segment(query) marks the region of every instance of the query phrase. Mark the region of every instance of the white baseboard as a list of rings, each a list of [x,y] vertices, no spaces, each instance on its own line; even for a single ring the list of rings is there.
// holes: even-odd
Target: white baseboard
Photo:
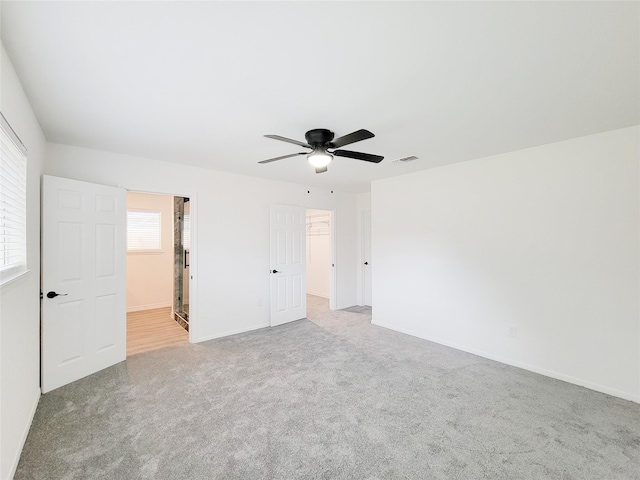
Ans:
[[[351,303],[347,304],[343,303],[344,304],[337,304],[335,308],[335,310],[340,310],[356,306],[358,305]]]
[[[271,326],[268,324],[261,324],[241,329],[227,331],[222,333],[202,337],[192,340],[192,343],[199,343],[215,339],[229,336],[247,332],[268,327]]]
[[[148,310],[162,308],[172,307],[171,303],[162,302],[162,303],[151,304],[145,305],[141,305],[137,306],[127,307],[127,313]]]
[[[307,290],[306,294],[316,296],[324,298],[329,299],[329,295],[327,294],[318,293]]]
[[[640,404],[640,396],[629,392],[623,391],[595,383],[579,378],[526,363],[492,354],[487,352],[438,338],[425,335],[409,330],[395,327],[380,322],[372,321],[372,324],[385,328],[396,331],[449,347],[512,366],[526,370],[569,383],[634,402]]]
[[[29,416],[29,421],[25,426],[22,433],[20,440],[19,447],[14,456],[9,473],[8,479],[13,479],[19,462],[20,457],[26,441],[39,401],[41,393],[38,387],[34,392],[34,399],[31,408]]]

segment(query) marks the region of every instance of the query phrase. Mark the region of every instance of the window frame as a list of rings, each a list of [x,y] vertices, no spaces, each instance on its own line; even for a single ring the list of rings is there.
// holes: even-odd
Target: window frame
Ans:
[[[27,148],[0,111],[0,133],[3,144],[6,139],[10,149],[14,151],[0,159],[0,165],[4,165],[5,160],[7,161],[6,168],[17,173],[18,177],[16,182],[11,182],[11,189],[17,191],[17,195],[13,197],[10,206],[12,210],[5,210],[4,202],[0,196],[0,229],[4,230],[3,211],[9,211],[14,218],[11,228],[17,231],[19,247],[18,261],[0,266],[0,287],[28,273],[27,224],[28,219],[27,210],[27,193],[28,155]],[[6,184],[0,179],[0,192],[3,184],[10,186],[5,177]],[[5,242],[2,238],[2,245],[4,248]],[[3,231],[2,236],[6,235]]]

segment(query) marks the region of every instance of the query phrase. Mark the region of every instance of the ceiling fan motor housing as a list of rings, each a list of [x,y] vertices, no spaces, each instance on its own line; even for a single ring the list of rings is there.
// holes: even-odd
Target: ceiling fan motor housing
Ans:
[[[314,129],[306,132],[305,137],[308,144],[314,147],[323,147],[334,139],[334,134],[331,130],[325,129]]]

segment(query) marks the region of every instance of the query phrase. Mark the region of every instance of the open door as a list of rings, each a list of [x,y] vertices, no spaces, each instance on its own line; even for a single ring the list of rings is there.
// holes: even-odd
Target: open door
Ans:
[[[270,261],[271,265],[270,276],[270,325],[274,326],[300,319],[306,317],[306,265],[305,260],[306,238],[306,209],[302,207],[281,205],[272,205],[270,215]]]
[[[42,197],[42,381],[42,392],[47,392],[122,361],[126,359],[126,193],[123,189],[44,175]]]

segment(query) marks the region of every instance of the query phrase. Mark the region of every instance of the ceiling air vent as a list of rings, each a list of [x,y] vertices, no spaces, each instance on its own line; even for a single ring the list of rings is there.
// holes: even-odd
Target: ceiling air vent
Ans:
[[[413,161],[418,159],[418,157],[416,156],[409,156],[396,160],[395,162],[405,163]]]

